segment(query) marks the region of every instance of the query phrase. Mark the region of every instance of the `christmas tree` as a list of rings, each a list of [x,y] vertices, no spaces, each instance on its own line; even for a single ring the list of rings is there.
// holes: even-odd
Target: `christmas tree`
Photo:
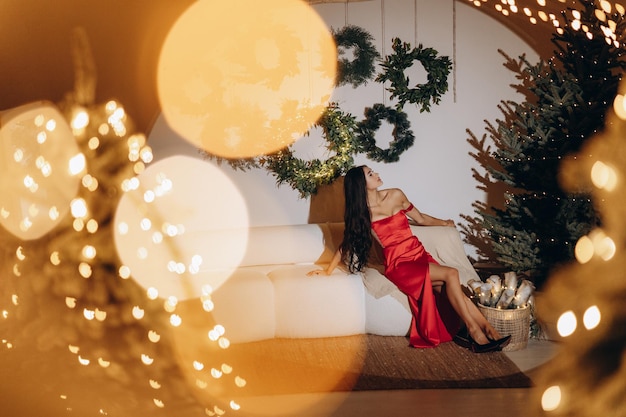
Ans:
[[[624,66],[623,53],[624,15],[609,5],[596,9],[594,1],[580,0],[580,10],[570,9],[562,12],[564,24],[556,30],[552,38],[556,51],[551,58],[533,65],[523,56],[515,61],[502,52],[508,66],[520,81],[516,88],[527,100],[521,103],[506,100],[499,107],[505,117],[493,123],[487,122],[486,134],[480,140],[470,131],[468,140],[476,150],[472,155],[486,170],[484,176],[476,170],[472,173],[479,183],[478,188],[488,192],[487,202],[474,202],[476,217],[463,216],[468,223],[462,230],[467,242],[477,247],[479,256],[499,263],[516,272],[528,274],[539,289],[553,270],[573,259],[575,242],[602,222],[586,188],[563,190],[559,173],[562,162],[579,151],[587,139],[604,129],[605,115],[616,94]],[[495,151],[487,140],[488,135],[492,141]]]

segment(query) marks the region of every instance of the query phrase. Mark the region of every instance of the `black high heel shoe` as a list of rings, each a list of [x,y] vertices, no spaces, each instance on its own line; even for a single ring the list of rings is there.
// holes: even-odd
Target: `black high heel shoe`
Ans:
[[[461,330],[453,337],[453,341],[460,346],[468,349],[475,353],[484,353],[496,351],[499,351],[510,342],[511,336],[509,335],[499,339],[495,340],[489,339],[489,342],[485,344],[480,344],[473,340],[466,328]]]
[[[491,340],[485,344],[479,344],[473,340],[470,335],[469,339],[471,343],[471,350],[475,353],[486,353],[490,352],[501,351],[504,346],[510,341],[511,336],[510,335],[497,340]]]
[[[453,341],[458,345],[464,348],[471,350],[471,344],[469,335],[466,330],[461,330],[453,337]]]
[[[503,349],[500,340],[491,340],[487,343],[481,344],[477,342],[470,336],[469,340],[470,340],[472,352],[477,353],[497,352]]]
[[[507,336],[501,338],[496,340],[497,339],[493,339],[489,338],[490,341],[494,341],[499,342],[501,347],[503,348],[508,345],[511,339],[511,335],[507,335]]]

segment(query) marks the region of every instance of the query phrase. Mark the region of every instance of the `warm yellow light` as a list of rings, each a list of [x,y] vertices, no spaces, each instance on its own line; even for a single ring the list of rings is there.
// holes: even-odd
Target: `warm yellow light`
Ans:
[[[85,309],[83,310],[83,314],[86,319],[91,321],[92,320],[95,318],[95,313],[93,310]]]
[[[69,209],[69,201],[75,197],[78,190],[79,180],[64,168],[72,162],[79,149],[71,129],[58,109],[49,102],[35,102],[0,112],[0,156],[4,162],[0,166],[0,224],[11,233],[23,240],[37,239],[53,229],[62,219]]]
[[[593,252],[601,258],[606,261],[610,260],[615,255],[616,251],[616,247],[615,243],[611,237],[606,235],[606,233],[601,229],[595,229],[589,233],[588,237],[592,243],[593,247]]]
[[[585,312],[583,316],[583,323],[586,329],[589,330],[596,328],[599,324],[601,320],[601,313],[598,307],[594,305],[588,308]]]
[[[587,236],[582,236],[576,244],[575,249],[575,256],[578,262],[582,264],[589,262],[592,258],[594,254],[594,248],[592,240]]]
[[[77,198],[73,200],[70,202],[71,213],[74,218],[81,219],[85,217],[86,217],[88,211],[87,209],[87,205],[85,200],[81,198]]]
[[[300,0],[231,0],[227,1],[197,1],[188,8],[173,26],[165,41],[159,58],[157,79],[158,93],[164,117],[174,131],[193,144],[215,155],[230,158],[244,158],[270,153],[287,146],[306,133],[326,108],[334,88],[337,54],[332,35],[325,23],[309,5]]]
[[[625,120],[626,120],[626,100],[624,100],[624,95],[620,94],[618,94],[615,98],[613,104],[613,108],[616,114],[620,119]]]
[[[240,388],[242,388],[246,386],[247,382],[245,379],[239,376],[236,376],[235,379],[235,385]]]
[[[134,306],[136,307],[133,307],[132,312],[133,317],[138,320],[143,318],[145,314],[145,311],[139,307],[138,306]]]
[[[84,171],[86,166],[86,160],[84,154],[78,153],[70,159],[68,166],[70,175],[77,175]]]
[[[82,252],[82,256],[87,259],[91,260],[95,258],[97,252],[95,247],[91,245],[85,245],[83,248]]]
[[[567,311],[560,316],[557,322],[557,329],[560,336],[565,337],[569,336],[575,332],[577,325],[577,320],[575,315],[573,311]]]
[[[123,265],[119,267],[118,273],[119,277],[123,279],[127,279],[130,278],[130,268],[124,265]]]
[[[221,378],[223,374],[220,370],[213,368],[212,368],[210,372],[212,377],[216,379],[217,379]]]
[[[541,400],[541,406],[544,411],[553,411],[557,409],[560,405],[562,396],[560,386],[551,386],[546,389],[543,394]]]
[[[132,278],[144,288],[154,288],[159,296],[165,298],[172,296],[179,300],[201,297],[207,288],[219,288],[239,265],[246,252],[248,233],[248,212],[245,200],[230,178],[214,165],[197,158],[182,156],[173,156],[154,163],[136,178],[136,188],[125,193],[118,204],[115,220],[115,244],[120,258],[132,271]]]
[[[179,327],[182,323],[182,319],[179,315],[173,314],[170,317],[170,324],[174,327]]]
[[[156,332],[152,330],[151,329],[148,333],[148,339],[153,343],[158,343],[160,340],[160,335]]]
[[[616,246],[614,241],[610,237],[606,236],[598,243],[596,250],[597,254],[605,261],[608,261],[613,258],[616,252]]]
[[[71,127],[76,131],[81,130],[88,126],[90,120],[88,111],[81,107],[76,107],[73,112],[71,123]]]
[[[145,365],[149,365],[153,364],[154,360],[154,359],[146,354],[142,354],[141,356],[141,360]]]

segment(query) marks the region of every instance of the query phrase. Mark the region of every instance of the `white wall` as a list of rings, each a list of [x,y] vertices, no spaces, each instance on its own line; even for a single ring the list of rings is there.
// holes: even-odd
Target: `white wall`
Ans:
[[[532,63],[538,60],[537,54],[514,33],[465,2],[449,0],[370,0],[361,2],[320,4],[313,6],[330,28],[339,29],[347,23],[360,26],[373,35],[380,54],[391,54],[391,39],[396,36],[414,46],[420,43],[450,57],[455,66],[449,78],[449,89],[439,105],[432,106],[430,112],[420,113],[414,105],[407,103],[405,107],[416,139],[414,146],[401,155],[400,161],[392,164],[376,163],[358,155],[356,163],[366,163],[379,172],[386,187],[401,187],[420,211],[461,222],[460,214],[472,214],[471,202],[485,198],[471,175],[471,168],[476,165],[468,153],[472,150],[467,141],[466,128],[482,137],[485,126],[484,120],[493,121],[501,116],[496,106],[503,99],[523,100],[510,86],[516,82],[512,73],[503,66],[504,59],[496,50],[501,49],[514,58],[525,53]],[[307,223],[309,201],[301,199],[297,192],[285,185],[277,188],[275,178],[266,170],[236,171],[224,163],[220,169],[238,186],[248,205],[249,221],[252,226]],[[394,105],[381,84],[373,81],[356,89],[346,85],[334,91],[333,100],[339,103],[342,110],[362,119],[364,107],[379,103]],[[199,155],[197,151],[173,133],[160,117],[149,135],[149,144],[153,147],[156,160],[172,154]],[[296,143],[296,156],[303,158],[324,157],[323,140],[314,134]],[[376,136],[379,147],[386,148],[381,129]]]

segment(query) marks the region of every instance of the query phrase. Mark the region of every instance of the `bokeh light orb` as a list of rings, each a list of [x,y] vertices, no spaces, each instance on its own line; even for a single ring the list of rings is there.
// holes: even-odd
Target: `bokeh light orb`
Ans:
[[[577,327],[577,321],[576,316],[574,312],[570,310],[570,311],[565,312],[561,315],[557,321],[557,330],[560,336],[565,337],[572,335],[575,331]]]
[[[299,0],[200,0],[188,8],[174,24],[164,43],[159,57],[157,83],[160,104],[165,118],[174,131],[198,147],[217,156],[236,159],[268,154],[289,145],[303,135],[319,117],[330,100],[335,81],[337,53],[332,34],[324,22],[310,6]]]
[[[557,409],[560,404],[562,399],[562,395],[561,390],[559,386],[551,386],[545,390],[542,396],[541,400],[541,404],[544,411],[553,411]]]
[[[588,308],[585,312],[583,317],[583,321],[584,325],[587,330],[591,330],[595,328],[600,324],[601,320],[601,313],[599,307],[595,305]]]
[[[51,103],[42,101],[26,104],[0,113],[0,224],[7,230],[20,239],[27,240],[38,239],[56,227],[70,210],[70,203],[78,192],[81,178],[85,171],[85,160],[79,149],[74,136],[67,122],[56,106]]]
[[[130,272],[130,276],[146,290],[151,298],[175,299],[181,300],[200,298],[207,288],[217,289],[227,280],[240,263],[246,250],[248,234],[248,213],[244,199],[228,177],[213,165],[197,158],[185,156],[173,156],[156,162],[137,177],[135,188],[126,192],[119,201],[115,216],[115,245],[121,260]]]

